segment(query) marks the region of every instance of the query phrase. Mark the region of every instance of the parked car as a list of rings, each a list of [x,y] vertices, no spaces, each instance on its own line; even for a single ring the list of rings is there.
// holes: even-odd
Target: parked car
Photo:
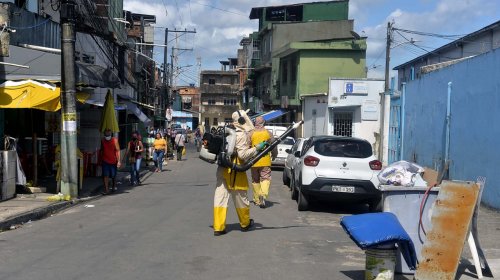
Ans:
[[[276,138],[282,135],[287,129],[287,127],[281,126],[275,126],[271,125],[269,126],[265,126],[266,129]]]
[[[283,167],[285,164],[286,159],[288,155],[286,151],[287,149],[291,149],[295,142],[294,138],[290,137],[286,137],[280,144],[278,144],[276,148],[278,153],[276,157],[272,160],[271,165],[271,166],[278,167]]]
[[[307,210],[311,199],[325,200],[339,202],[368,203],[370,211],[380,211],[381,193],[376,187],[379,183],[377,176],[382,167],[382,163],[374,157],[371,144],[367,141],[359,138],[332,136],[313,136],[304,143],[296,169],[295,176],[291,179],[292,198],[297,200],[299,211]]]
[[[302,149],[303,144],[306,140],[303,138],[298,138],[294,145],[289,149],[284,150],[288,154],[286,159],[285,162],[283,173],[283,184],[289,186],[290,186],[290,178],[294,177],[293,173],[296,168],[297,165],[300,158],[300,153]]]

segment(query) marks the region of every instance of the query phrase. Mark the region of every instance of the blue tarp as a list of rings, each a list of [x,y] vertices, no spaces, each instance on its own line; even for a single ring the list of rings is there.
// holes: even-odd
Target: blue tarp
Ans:
[[[341,217],[341,225],[353,241],[362,249],[373,249],[384,245],[397,244],[409,268],[415,271],[417,260],[414,245],[410,237],[404,229],[397,218],[393,213],[385,212],[380,213],[372,213],[349,216]]]
[[[274,110],[269,112],[268,112],[262,115],[261,115],[264,119],[267,122],[271,121],[282,116],[287,113],[287,111],[281,110]]]

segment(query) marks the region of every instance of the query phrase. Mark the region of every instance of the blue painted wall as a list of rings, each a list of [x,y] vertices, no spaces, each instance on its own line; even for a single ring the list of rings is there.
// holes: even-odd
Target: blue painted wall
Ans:
[[[404,142],[403,159],[414,161],[421,165],[433,167],[437,169],[441,168],[445,153],[446,113],[447,92],[448,82],[452,82],[451,105],[451,130],[450,153],[451,164],[450,169],[450,178],[454,180],[475,180],[479,175],[487,178],[486,185],[482,198],[483,203],[500,210],[500,48],[490,52],[424,75],[419,79],[407,83],[405,112],[406,122],[404,132]]]

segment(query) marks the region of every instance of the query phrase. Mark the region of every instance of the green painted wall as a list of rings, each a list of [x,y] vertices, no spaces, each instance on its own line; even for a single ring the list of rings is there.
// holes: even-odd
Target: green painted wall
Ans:
[[[328,2],[306,3],[303,4],[303,15],[302,22],[312,21],[333,20],[348,20],[349,1],[334,1],[332,2]],[[266,12],[266,8],[264,8],[262,15],[259,20],[259,31],[268,26],[268,24],[274,21],[267,21],[265,16]]]
[[[316,20],[348,20],[348,13],[349,1],[344,2],[338,2],[306,4],[304,5],[303,16],[303,21]]]
[[[349,78],[366,78],[365,65],[366,67],[366,55],[365,51],[316,51],[306,50],[300,52],[300,64],[298,76],[298,93],[300,96],[317,93],[328,92],[328,81],[330,77]]]

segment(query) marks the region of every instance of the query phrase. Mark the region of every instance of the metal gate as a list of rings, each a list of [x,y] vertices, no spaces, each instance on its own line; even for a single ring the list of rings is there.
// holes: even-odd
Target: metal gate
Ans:
[[[399,96],[391,96],[390,118],[389,123],[389,136],[388,159],[388,163],[390,164],[397,161],[401,160],[401,99]]]

